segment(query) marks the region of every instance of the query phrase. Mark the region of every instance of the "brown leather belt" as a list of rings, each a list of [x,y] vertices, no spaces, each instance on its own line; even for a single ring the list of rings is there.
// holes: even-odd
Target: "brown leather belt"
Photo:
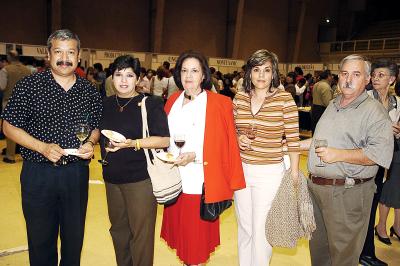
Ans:
[[[345,179],[332,179],[321,177],[315,176],[310,174],[309,177],[311,181],[315,184],[320,185],[326,185],[341,186],[345,185]],[[360,184],[364,183],[373,179],[373,177],[369,177],[371,178],[360,179],[354,178],[352,179],[356,182],[353,184]]]

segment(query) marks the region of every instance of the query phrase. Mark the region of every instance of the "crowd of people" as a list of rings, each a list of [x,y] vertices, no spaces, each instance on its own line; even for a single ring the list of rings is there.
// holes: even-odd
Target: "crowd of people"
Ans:
[[[224,75],[209,65],[204,55],[194,51],[182,52],[172,70],[167,61],[155,71],[142,68],[138,59],[128,55],[119,56],[106,70],[99,62],[85,71],[78,66],[80,58],[80,40],[76,34],[68,30],[57,30],[50,35],[47,42],[49,68],[33,71],[21,63],[15,51],[11,51],[0,73],[0,89],[4,91],[2,105],[3,131],[7,139],[5,162],[15,163],[15,144],[20,144],[23,161],[21,176],[22,206],[27,228],[30,265],[58,265],[57,238],[61,238],[60,265],[80,265],[88,194],[89,164],[94,152],[94,145],[100,143],[111,235],[118,265],[153,265],[157,203],[153,194],[144,149],[168,149],[175,159],[182,181],[182,192],[174,203],[164,206],[161,236],[184,265],[204,265],[220,243],[220,219],[210,221],[200,218],[200,205],[203,192],[207,204],[233,199],[238,227],[238,259],[241,266],[269,265],[273,250],[265,235],[265,220],[286,171],[296,185],[299,180],[299,150],[308,150],[308,188],[312,199],[317,227],[310,241],[311,265],[388,265],[375,256],[374,234],[385,244],[392,244],[385,228],[389,209],[395,208],[395,221],[389,232],[400,240],[400,174],[399,170],[400,98],[390,93],[399,73],[397,65],[387,59],[370,63],[361,55],[349,55],[342,60],[336,78],[326,69],[316,78],[298,68],[284,76],[279,73],[277,55],[264,49],[252,53],[240,71]],[[311,105],[313,138],[300,141],[298,107]],[[149,136],[143,136],[141,105],[145,96]],[[125,139],[117,142],[100,133],[104,128],[124,134]],[[85,124],[89,129],[83,143],[78,140],[75,129],[78,124]],[[184,146],[177,146],[173,140],[179,135],[185,141]],[[290,168],[283,162],[284,153],[289,155]],[[378,226],[374,224],[378,205],[380,214]],[[77,148],[73,156],[67,152],[68,148]]]

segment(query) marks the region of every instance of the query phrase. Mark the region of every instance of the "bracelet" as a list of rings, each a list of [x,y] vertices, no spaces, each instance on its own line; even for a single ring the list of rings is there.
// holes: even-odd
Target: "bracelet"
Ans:
[[[140,144],[139,139],[136,139],[135,141],[135,145],[134,150],[136,151],[140,150],[141,146],[140,148]]]

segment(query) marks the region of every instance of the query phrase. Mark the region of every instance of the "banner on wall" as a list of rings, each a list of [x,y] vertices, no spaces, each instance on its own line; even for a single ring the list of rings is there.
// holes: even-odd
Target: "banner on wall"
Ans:
[[[245,61],[243,60],[224,59],[222,58],[209,58],[209,65],[221,67],[226,67],[241,68],[245,63]]]
[[[176,62],[179,56],[177,55],[156,55],[156,58],[155,59],[157,63],[161,63],[161,64],[165,61],[166,61],[172,64],[176,64]]]
[[[306,64],[291,64],[291,71],[293,71],[297,66],[301,67],[305,75],[308,72],[318,71],[322,71],[324,70],[324,66],[321,62],[321,64],[317,64],[309,63],[310,64],[304,63]]]
[[[6,44],[4,43],[0,43],[0,54],[5,55],[6,53]]]
[[[130,55],[134,57],[139,59],[139,61],[144,62],[146,54],[144,53],[129,52],[119,51],[102,51],[96,50],[95,53],[95,58],[99,60],[113,60],[119,56],[126,55]]]
[[[25,45],[23,45],[22,48],[22,55],[25,56],[42,57],[47,57],[47,47],[45,46],[26,45]]]

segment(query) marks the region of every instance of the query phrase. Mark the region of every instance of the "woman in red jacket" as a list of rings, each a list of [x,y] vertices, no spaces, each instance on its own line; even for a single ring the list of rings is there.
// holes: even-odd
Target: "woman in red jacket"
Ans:
[[[174,76],[176,84],[182,91],[176,93],[170,97],[166,104],[165,109],[168,115],[168,121],[171,137],[170,152],[177,156],[175,163],[179,166],[182,182],[183,191],[175,204],[165,207],[164,212],[161,236],[171,248],[175,249],[179,258],[187,265],[200,265],[208,260],[210,255],[220,243],[219,236],[219,219],[212,222],[203,220],[200,216],[200,201],[203,183],[205,187],[205,201],[209,203],[231,199],[234,191],[245,187],[244,178],[234,126],[232,104],[229,98],[211,92],[210,72],[207,61],[203,55],[191,50],[180,55],[177,61]],[[178,138],[185,143],[179,149],[173,140]]]

